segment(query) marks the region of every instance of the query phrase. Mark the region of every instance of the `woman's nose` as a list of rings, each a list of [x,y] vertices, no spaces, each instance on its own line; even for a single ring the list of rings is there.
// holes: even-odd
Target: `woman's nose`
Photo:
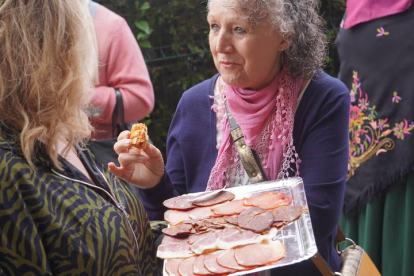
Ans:
[[[216,44],[216,48],[217,52],[222,53],[228,53],[233,51],[233,46],[231,42],[231,39],[228,34],[224,32],[220,32],[218,36],[217,37]]]

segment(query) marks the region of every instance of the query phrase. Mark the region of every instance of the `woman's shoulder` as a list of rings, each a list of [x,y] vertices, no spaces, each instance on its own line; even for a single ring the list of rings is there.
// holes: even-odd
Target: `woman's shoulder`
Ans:
[[[202,81],[202,82],[195,85],[184,92],[181,99],[182,100],[196,99],[202,96],[205,98],[204,96],[209,95],[213,95],[214,87],[216,81],[219,75],[220,74],[216,74],[216,75],[209,79]]]
[[[309,90],[314,91],[319,94],[333,94],[338,96],[340,95],[349,94],[349,92],[345,84],[340,80],[334,77],[333,77],[326,73],[321,70],[318,70],[315,74],[308,88]]]

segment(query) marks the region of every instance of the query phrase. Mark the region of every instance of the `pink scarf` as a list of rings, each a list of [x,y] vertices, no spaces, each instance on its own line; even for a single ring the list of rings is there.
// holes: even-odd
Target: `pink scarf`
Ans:
[[[233,87],[225,84],[222,100],[227,100],[230,111],[241,128],[247,145],[256,151],[258,155],[265,174],[269,180],[286,177],[293,157],[298,162],[298,157],[294,149],[292,134],[296,102],[303,79],[293,79],[286,70],[282,70],[268,86],[261,90],[255,91]],[[219,106],[215,98],[215,104],[212,108],[217,112],[218,124],[221,124],[222,138],[216,162],[211,172],[207,186],[207,190],[219,189],[230,182],[234,182],[235,173],[244,174],[244,169],[240,168],[238,154],[231,137],[229,124],[223,105]]]
[[[366,22],[383,17],[399,13],[404,11],[410,8],[414,0],[347,0],[346,6],[346,10],[345,29],[348,29],[360,23]]]

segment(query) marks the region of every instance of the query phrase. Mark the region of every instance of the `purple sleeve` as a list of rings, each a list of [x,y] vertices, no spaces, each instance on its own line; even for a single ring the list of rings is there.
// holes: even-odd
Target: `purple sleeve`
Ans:
[[[313,228],[319,251],[329,261],[330,250],[332,246],[327,243],[333,239],[342,209],[346,182],[349,149],[348,140],[350,94],[343,83],[324,74],[309,86],[298,109],[295,120],[295,128],[294,133],[296,146],[302,161],[300,165],[300,175],[303,179]]]

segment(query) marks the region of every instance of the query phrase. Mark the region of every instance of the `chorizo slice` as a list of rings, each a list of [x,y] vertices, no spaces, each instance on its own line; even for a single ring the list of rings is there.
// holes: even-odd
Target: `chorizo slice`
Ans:
[[[303,206],[298,206],[288,205],[290,206],[285,206],[271,210],[270,212],[272,213],[274,220],[274,222],[288,222],[288,223],[296,220],[301,216],[304,211],[304,210]]]
[[[257,233],[262,233],[268,231],[271,227],[273,223],[273,216],[271,213],[264,209],[256,207],[250,207],[241,213],[238,217],[238,224],[241,228],[253,231]]]
[[[196,206],[192,204],[189,200],[193,198],[195,196],[186,195],[182,195],[180,196],[175,197],[165,200],[163,203],[164,206],[170,209],[181,210],[185,210],[195,208]]]
[[[192,204],[201,207],[212,206],[218,204],[228,201],[232,200],[236,197],[235,196],[233,193],[224,190],[214,194],[213,196],[205,198],[198,200],[195,198],[193,199]]]

